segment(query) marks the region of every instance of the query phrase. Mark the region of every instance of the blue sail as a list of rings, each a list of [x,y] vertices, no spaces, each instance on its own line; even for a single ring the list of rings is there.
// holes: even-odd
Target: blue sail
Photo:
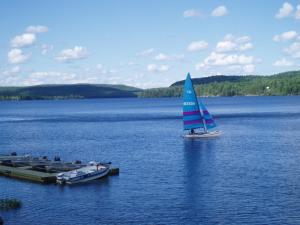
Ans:
[[[192,82],[190,75],[189,73],[186,78],[184,86],[183,101],[183,116],[184,130],[196,129],[197,128],[204,128],[203,121],[199,107],[197,98]]]
[[[201,108],[203,118],[207,129],[210,129],[216,127],[216,125],[213,118],[206,108],[204,104],[200,101],[200,110]]]

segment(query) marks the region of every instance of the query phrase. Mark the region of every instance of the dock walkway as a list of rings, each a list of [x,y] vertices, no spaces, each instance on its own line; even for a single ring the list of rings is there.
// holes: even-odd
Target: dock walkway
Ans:
[[[66,162],[58,160],[53,161],[46,158],[48,157],[32,157],[27,155],[25,156],[7,155],[9,156],[0,155],[0,175],[9,177],[47,184],[52,183],[56,183],[56,179],[57,179],[56,175],[61,172],[64,172],[73,170],[78,169],[86,165],[81,163],[80,161],[74,163]],[[111,168],[109,175],[119,175],[119,168]]]
[[[30,166],[20,167],[13,167],[0,165],[0,175],[3,175],[9,177],[15,178],[28,180],[36,182],[45,183],[55,183],[56,181],[56,173],[48,173],[31,170],[31,168]]]

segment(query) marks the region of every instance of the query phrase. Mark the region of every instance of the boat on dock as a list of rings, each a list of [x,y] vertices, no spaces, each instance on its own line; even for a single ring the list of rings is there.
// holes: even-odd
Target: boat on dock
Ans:
[[[115,168],[111,167],[111,163],[98,163],[93,161],[87,164],[83,163],[79,160],[74,161],[76,162],[69,162],[61,161],[59,157],[55,156],[54,160],[50,160],[47,156],[39,157],[35,157],[28,155],[17,156],[16,153],[9,155],[0,155],[0,175],[4,176],[32,181],[46,184],[51,183],[64,183],[71,184],[75,183],[86,182],[92,180],[101,178],[107,175],[113,176],[119,174],[119,168]]]
[[[110,171],[110,163],[103,163],[91,162],[87,165],[78,169],[70,171],[57,174],[57,183],[60,184],[71,184],[82,183],[97,179],[99,179],[108,175]]]
[[[213,129],[217,126],[213,118],[201,100],[198,101],[193,85],[192,80],[189,73],[185,81],[184,87],[183,100],[183,120],[184,130],[189,130],[189,133],[184,135],[185,138],[213,138],[219,136],[221,132]],[[201,132],[196,132],[195,129],[201,129]]]

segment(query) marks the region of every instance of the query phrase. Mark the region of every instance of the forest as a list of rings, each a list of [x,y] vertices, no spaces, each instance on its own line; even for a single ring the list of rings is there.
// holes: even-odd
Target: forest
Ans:
[[[256,76],[252,75],[244,76],[214,76],[201,78],[197,78],[193,79],[195,90],[198,96],[273,96],[300,95],[300,71],[292,71],[266,76]],[[158,88],[148,89],[138,93],[140,97],[180,97],[182,94],[184,81],[179,81],[166,88]]]
[[[122,85],[94,84],[80,84],[58,85],[41,85],[21,87],[0,87],[0,100],[11,100],[56,99],[68,99],[103,98],[118,98],[139,97],[144,98],[167,97],[181,97],[182,95],[184,80],[173,83],[170,87],[143,89]],[[265,76],[247,75],[249,76],[230,76],[220,75],[193,79],[195,90],[198,96],[255,96],[300,95],[300,71],[292,71],[273,75]]]

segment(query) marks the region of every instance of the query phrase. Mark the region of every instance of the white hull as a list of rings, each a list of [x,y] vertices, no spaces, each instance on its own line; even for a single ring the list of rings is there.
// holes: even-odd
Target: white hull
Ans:
[[[185,138],[212,138],[220,136],[222,133],[219,131],[214,131],[210,132],[205,132],[207,133],[203,132],[199,133],[189,134],[184,135]]]
[[[57,183],[62,184],[66,183],[69,184],[73,184],[86,182],[97,179],[107,176],[110,171],[110,166],[108,165],[95,165],[91,166],[87,166],[73,171],[62,173],[57,176]]]
[[[87,182],[93,180],[99,179],[103,177],[107,176],[110,170],[108,168],[105,172],[92,177],[86,178],[81,180],[75,181],[68,181],[65,183],[69,184],[73,184]]]

